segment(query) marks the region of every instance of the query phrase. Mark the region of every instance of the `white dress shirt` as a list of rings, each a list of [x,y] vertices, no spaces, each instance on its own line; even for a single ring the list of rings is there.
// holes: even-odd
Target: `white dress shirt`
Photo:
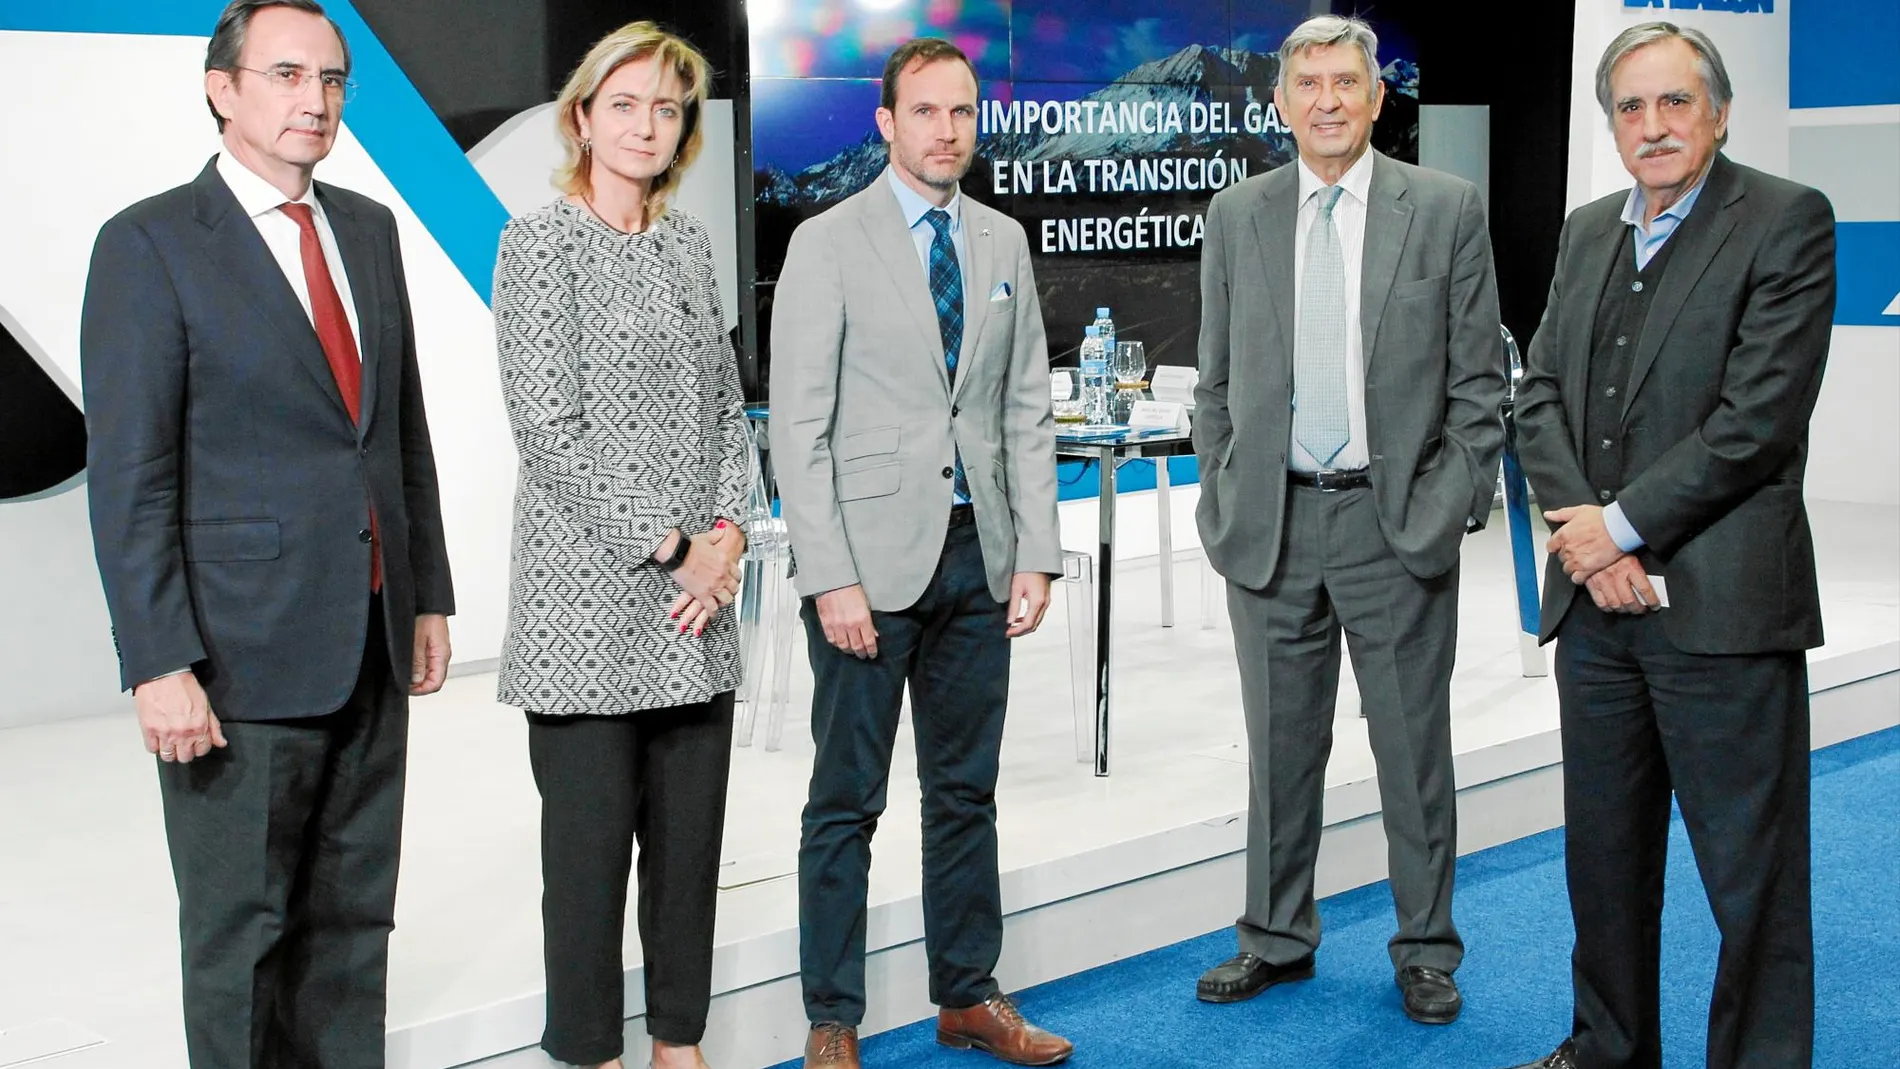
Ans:
[[[289,200],[282,192],[226,153],[220,153],[216,165],[219,174],[256,227],[315,328],[310,297],[302,263],[300,227],[279,208]],[[356,340],[360,360],[361,330],[351,288],[327,214],[314,194],[314,182],[295,202],[310,205],[324,257],[349,322],[352,338]]]
[[[1368,196],[1375,153],[1368,149],[1338,181],[1343,190],[1334,207],[1333,216],[1343,259],[1346,313],[1346,390],[1349,439],[1330,465],[1337,470],[1362,470],[1370,464],[1366,438],[1365,369],[1361,320],[1361,279]],[[1295,282],[1294,303],[1297,340],[1309,232],[1320,216],[1317,195],[1326,185],[1302,159],[1298,159],[1299,201],[1293,254]],[[1299,472],[1312,472],[1325,468],[1290,436],[1288,468]]]

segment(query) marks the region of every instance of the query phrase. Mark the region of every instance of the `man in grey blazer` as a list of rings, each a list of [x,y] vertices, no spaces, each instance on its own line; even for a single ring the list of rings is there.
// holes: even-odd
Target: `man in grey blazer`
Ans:
[[[865,1013],[864,955],[870,839],[882,812],[904,687],[909,684],[922,788],[924,905],[931,999],[940,1006],[938,1041],[953,1047],[982,1049],[1015,1064],[1048,1065],[1068,1058],[1071,1044],[1027,1023],[993,978],[1002,938],[994,797],[1008,688],[1009,640],[1035,630],[1046,607],[1051,576],[1061,569],[1046,342],[1025,233],[1018,223],[958,194],[974,153],[977,79],[971,62],[949,42],[920,38],[897,49],[886,66],[877,124],[890,147],[890,168],[868,188],[797,228],[775,297],[771,375],[772,451],[793,551],[815,682],[811,723],[816,753],[800,847],[801,969],[810,1030],[805,1065],[856,1069],[858,1027]]]
[[[1305,21],[1282,45],[1276,104],[1299,144],[1297,162],[1229,188],[1211,202],[1202,263],[1203,314],[1194,438],[1203,476],[1197,523],[1211,564],[1227,580],[1249,738],[1251,778],[1245,911],[1238,921],[1239,954],[1201,977],[1196,994],[1206,1002],[1239,1002],[1277,983],[1311,977],[1320,934],[1313,884],[1344,630],[1378,771],[1398,930],[1389,947],[1406,1014],[1423,1023],[1449,1023],[1463,1004],[1452,975],[1464,952],[1450,912],[1456,848],[1449,689],[1456,643],[1459,551],[1464,534],[1482,524],[1491,506],[1504,433],[1498,412],[1507,387],[1484,205],[1469,182],[1391,160],[1368,147],[1383,98],[1374,33],[1362,20],[1327,15]]]

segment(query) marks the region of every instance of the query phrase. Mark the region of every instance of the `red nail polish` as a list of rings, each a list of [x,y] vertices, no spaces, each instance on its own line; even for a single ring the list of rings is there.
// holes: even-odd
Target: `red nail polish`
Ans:
[[[723,529],[726,525],[725,521],[720,520],[716,522],[716,529]]]

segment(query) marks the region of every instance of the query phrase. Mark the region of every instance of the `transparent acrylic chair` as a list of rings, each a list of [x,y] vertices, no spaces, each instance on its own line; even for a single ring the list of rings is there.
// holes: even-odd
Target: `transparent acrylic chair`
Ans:
[[[1073,727],[1076,758],[1078,762],[1092,763],[1094,759],[1096,644],[1094,560],[1087,552],[1064,550],[1062,554],[1063,572],[1061,579],[1065,585],[1067,620],[1071,668]]]
[[[740,705],[735,744],[751,746],[761,706],[766,708],[765,751],[779,751],[788,702],[793,639],[799,628],[796,612],[797,601],[790,573],[791,551],[783,520],[773,514],[769,483],[763,476],[761,453],[764,423],[749,423],[752,490],[746,520],[747,548],[741,563],[741,585],[737,599],[743,679],[738,696]],[[770,687],[765,686],[769,669]]]
[[[1201,610],[1200,627],[1204,630],[1216,629],[1218,618],[1225,614],[1225,584],[1212,565],[1203,546],[1200,552],[1199,570]]]
[[[1506,513],[1518,617],[1517,626],[1522,676],[1529,678],[1547,676],[1549,668],[1538,640],[1540,595],[1537,572],[1536,541],[1531,524],[1531,495],[1518,455],[1514,417],[1515,399],[1525,371],[1519,348],[1509,329],[1500,324],[1500,338],[1506,354],[1509,377],[1506,397],[1500,414],[1506,433],[1497,496]]]

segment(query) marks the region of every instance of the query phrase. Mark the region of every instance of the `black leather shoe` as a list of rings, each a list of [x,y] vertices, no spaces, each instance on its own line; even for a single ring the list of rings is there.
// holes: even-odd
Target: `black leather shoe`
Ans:
[[[1426,1024],[1447,1024],[1456,1020],[1462,1009],[1462,997],[1455,982],[1449,974],[1434,968],[1419,966],[1406,966],[1396,974],[1396,982],[1403,995],[1403,1003],[1405,1014],[1415,1022]]]
[[[1541,1059],[1512,1068],[1514,1069],[1579,1069],[1575,1048],[1572,1040],[1566,1039],[1555,1051]]]
[[[1205,972],[1197,983],[1197,999],[1212,1003],[1232,1003],[1252,998],[1275,984],[1310,979],[1315,975],[1314,958],[1310,955],[1284,965],[1272,965],[1250,952],[1241,952],[1231,959]]]

